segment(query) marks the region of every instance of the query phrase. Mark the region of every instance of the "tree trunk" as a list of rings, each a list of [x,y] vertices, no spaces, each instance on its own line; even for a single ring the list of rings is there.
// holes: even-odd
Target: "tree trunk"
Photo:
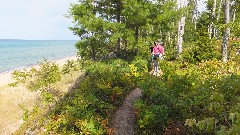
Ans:
[[[210,39],[215,36],[215,32],[213,24],[213,22],[215,18],[216,2],[216,0],[214,0],[212,11],[211,16],[211,22],[209,28],[209,35]]]
[[[135,28],[135,43],[137,44],[138,43],[139,33],[139,27],[137,25]]]
[[[233,9],[233,15],[232,20],[233,18],[232,22],[234,23],[236,19],[236,9]]]
[[[227,62],[227,56],[228,58],[227,53],[227,49],[228,41],[230,34],[230,29],[228,25],[229,25],[230,21],[230,16],[229,12],[230,6],[230,0],[225,0],[224,14],[225,18],[223,19],[225,19],[225,23],[227,26],[227,27],[224,32],[223,36],[222,51],[222,60],[223,62]]]
[[[216,18],[217,22],[219,21],[221,9],[222,7],[222,0],[220,0],[219,6],[218,9],[218,13]],[[215,28],[215,37],[218,37],[218,30],[219,29]]]
[[[117,11],[117,22],[120,23],[121,21],[121,11],[122,5],[121,7],[121,2],[122,1],[118,0]],[[121,38],[118,38],[116,45],[116,50],[120,50],[121,46]]]
[[[194,23],[194,28],[196,31],[196,27],[198,15],[198,8],[197,10],[198,1],[196,0],[194,0],[194,9],[192,17],[192,23]]]
[[[96,60],[96,53],[94,48],[92,48],[91,55],[91,60],[94,60],[92,61]]]
[[[178,34],[177,49],[177,54],[179,55],[182,51],[183,36],[184,32],[185,21],[185,17],[181,17],[180,22],[179,20],[178,30]]]
[[[218,9],[217,22],[219,20],[220,16],[220,14],[222,6],[222,0],[220,0],[219,6]]]
[[[182,48],[183,38],[184,30],[185,22],[185,18],[184,16],[179,20],[178,27],[178,32],[177,47],[177,56],[179,56],[183,49]],[[179,0],[177,1],[178,9],[179,9],[183,7],[185,7],[186,3],[186,1],[184,0]]]

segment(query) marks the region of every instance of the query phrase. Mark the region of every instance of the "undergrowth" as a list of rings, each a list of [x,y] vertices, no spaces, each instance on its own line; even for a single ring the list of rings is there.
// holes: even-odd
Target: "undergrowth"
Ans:
[[[111,120],[111,116],[117,107],[121,105],[124,99],[136,86],[142,89],[143,97],[135,102],[137,120],[136,127],[137,134],[201,134],[238,134],[240,131],[240,90],[240,68],[237,62],[232,61],[227,63],[223,63],[216,60],[207,61],[196,64],[191,64],[186,62],[172,61],[162,61],[160,64],[164,74],[160,77],[151,76],[148,72],[147,61],[141,59],[136,57],[131,63],[121,60],[115,60],[96,62],[86,61],[82,63],[84,68],[85,75],[78,84],[78,86],[59,100],[48,113],[43,114],[41,119],[35,119],[35,124],[26,131],[37,134],[108,134],[112,131],[108,127]]]
[[[161,64],[164,74],[161,79],[147,75],[143,77],[143,81],[139,82],[138,85],[143,91],[143,98],[135,103],[137,110],[137,116],[138,134],[161,134],[165,133],[178,134],[230,134],[238,134],[240,131],[240,97],[239,99],[240,91],[240,68],[237,62],[233,62],[223,63],[219,61],[213,60],[200,63],[195,65],[187,63],[171,62],[166,61]]]

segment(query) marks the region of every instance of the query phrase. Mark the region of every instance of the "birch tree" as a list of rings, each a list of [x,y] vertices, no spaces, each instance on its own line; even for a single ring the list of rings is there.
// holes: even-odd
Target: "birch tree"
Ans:
[[[194,7],[192,19],[192,23],[194,23],[194,28],[196,31],[197,20],[199,13],[198,8],[197,10],[198,2],[197,0],[194,0]]]
[[[226,28],[223,35],[223,39],[221,51],[222,51],[222,60],[223,62],[227,62],[227,56],[228,58],[227,53],[227,47],[230,34],[230,29],[229,25],[230,21],[230,11],[229,13],[230,9],[230,0],[225,0],[224,5],[225,3],[224,8],[224,19],[226,27]]]
[[[178,32],[177,47],[177,54],[179,57],[179,55],[182,51],[183,36],[184,32],[185,22],[185,16],[182,16],[179,21],[178,26]],[[187,2],[186,0],[177,0],[177,3],[178,9],[182,8],[186,6]]]
[[[219,22],[221,9],[222,9],[223,0],[220,0],[218,8],[218,13],[217,14],[216,21]],[[215,36],[214,34],[215,38],[217,36],[218,38],[219,34],[219,31],[216,27],[214,30]]]
[[[230,4],[230,9],[231,13],[230,11],[230,16],[232,24],[231,29],[231,36],[234,37],[235,40],[240,37],[240,16],[239,18],[240,10],[240,2],[239,0],[237,1],[232,1],[231,6]]]
[[[211,15],[211,22],[209,26],[209,38],[215,37],[214,36],[215,34],[215,30],[213,29],[215,29],[213,25],[214,25],[215,16],[217,16],[215,14],[216,10],[217,0],[214,0],[213,3],[213,5]]]

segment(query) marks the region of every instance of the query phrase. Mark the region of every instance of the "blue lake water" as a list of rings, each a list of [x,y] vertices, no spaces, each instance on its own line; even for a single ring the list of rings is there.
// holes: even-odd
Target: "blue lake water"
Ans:
[[[52,60],[54,60],[64,58],[70,56],[76,56],[77,49],[75,47],[75,43],[78,41],[70,40],[0,40],[0,72],[3,72],[26,66],[33,65],[37,64],[45,59]]]

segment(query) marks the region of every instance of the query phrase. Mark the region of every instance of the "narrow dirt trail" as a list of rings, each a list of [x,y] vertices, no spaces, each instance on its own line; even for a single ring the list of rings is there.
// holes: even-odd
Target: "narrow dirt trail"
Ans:
[[[133,104],[135,100],[141,97],[142,95],[141,90],[138,88],[137,88],[131,92],[126,98],[124,102],[117,111],[113,114],[113,118],[111,123],[111,127],[109,128],[113,129],[111,135],[133,135],[135,134],[134,127],[136,118]]]

